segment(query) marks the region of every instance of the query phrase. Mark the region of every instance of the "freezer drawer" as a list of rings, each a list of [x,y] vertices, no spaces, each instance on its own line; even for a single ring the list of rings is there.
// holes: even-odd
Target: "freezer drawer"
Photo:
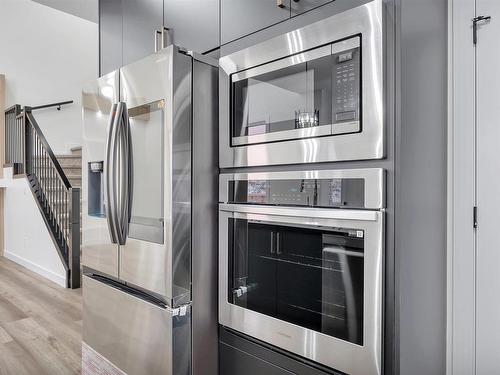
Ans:
[[[190,331],[190,307],[186,311],[172,310],[144,299],[140,292],[133,290],[121,290],[109,284],[88,276],[83,276],[83,342],[99,355],[128,375],[152,375],[159,374],[186,375],[190,373],[190,358],[191,354]],[[84,367],[82,373],[88,373]]]

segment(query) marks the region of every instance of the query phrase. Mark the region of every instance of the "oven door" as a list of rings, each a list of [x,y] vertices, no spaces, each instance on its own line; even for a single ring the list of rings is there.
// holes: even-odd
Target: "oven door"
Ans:
[[[383,272],[383,212],[369,211],[268,207],[220,204],[219,221],[220,260],[219,293],[219,320],[221,324],[296,354],[347,373],[372,375],[381,373],[382,288]]]

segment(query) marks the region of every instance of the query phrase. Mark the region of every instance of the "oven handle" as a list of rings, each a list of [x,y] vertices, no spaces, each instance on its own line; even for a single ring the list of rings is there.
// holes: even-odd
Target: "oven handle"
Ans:
[[[379,220],[380,214],[381,211],[369,210],[357,210],[335,209],[323,209],[313,208],[291,207],[261,206],[251,205],[229,204],[221,203],[219,205],[219,210],[224,211],[238,213],[264,215],[317,218],[346,220],[369,221],[375,221]]]

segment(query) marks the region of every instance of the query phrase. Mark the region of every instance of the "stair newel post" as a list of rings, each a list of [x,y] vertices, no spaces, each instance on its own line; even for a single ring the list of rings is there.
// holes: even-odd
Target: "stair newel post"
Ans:
[[[70,272],[69,287],[74,289],[80,287],[80,214],[79,210],[80,200],[80,188],[71,188],[68,190],[69,198],[70,236],[69,239],[69,260],[68,258]]]
[[[25,107],[23,112],[22,121],[21,138],[22,136],[20,147],[21,145],[22,165],[22,173],[27,174],[28,172],[27,168],[28,170],[27,162],[29,159],[28,151],[29,152],[27,143],[28,137],[27,133],[28,129],[27,118],[27,112],[31,110],[30,107]]]

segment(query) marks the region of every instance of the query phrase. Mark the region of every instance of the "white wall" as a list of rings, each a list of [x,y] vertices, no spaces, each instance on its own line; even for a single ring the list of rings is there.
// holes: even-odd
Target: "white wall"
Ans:
[[[67,153],[72,146],[81,145],[81,89],[84,83],[98,78],[98,24],[40,4],[30,0],[0,0],[0,73],[6,74],[6,106],[17,104],[33,106],[60,101],[75,100],[74,104],[64,107],[60,112],[53,108],[34,112],[35,116],[50,145],[56,153]]]
[[[31,0],[37,2],[65,12],[71,14],[75,15],[88,20],[98,23],[98,0]]]
[[[0,180],[0,186],[4,186],[5,240],[5,247],[4,256],[47,278],[64,287],[66,286],[66,272],[38,208],[34,197],[31,192],[26,178],[12,179],[12,168],[5,168],[4,173],[5,178]]]

